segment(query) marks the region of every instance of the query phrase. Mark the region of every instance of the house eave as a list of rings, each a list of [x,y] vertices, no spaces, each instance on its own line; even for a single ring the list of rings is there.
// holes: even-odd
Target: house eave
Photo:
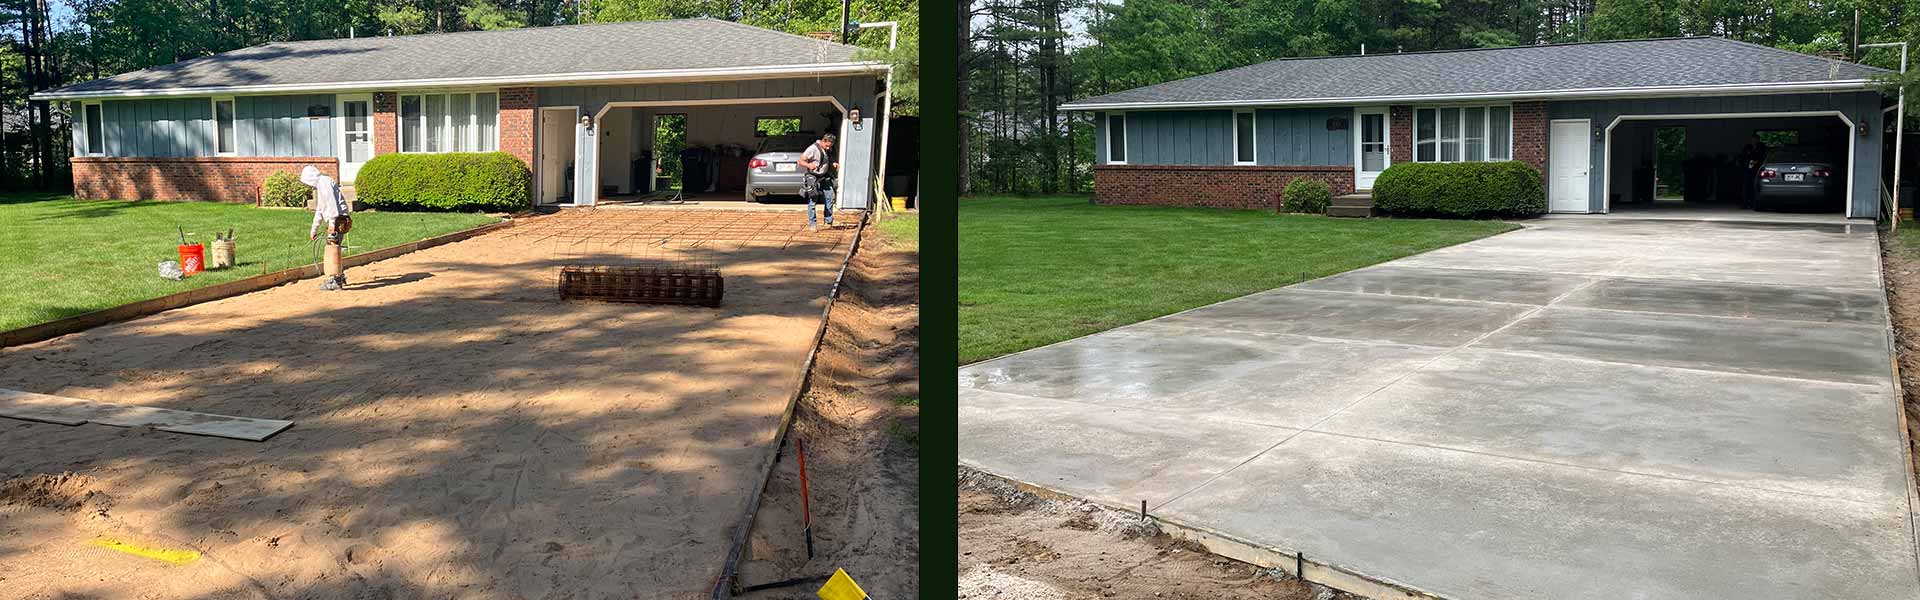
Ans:
[[[570,73],[489,77],[448,78],[254,85],[124,89],[64,92],[55,90],[32,94],[31,99],[45,101],[161,97],[184,97],[238,94],[290,94],[294,93],[380,91],[491,86],[516,86],[533,87],[584,84],[660,83],[779,78],[798,76],[885,74],[891,65],[875,61],[770,66]]]
[[[1851,79],[1810,82],[1595,88],[1504,92],[1345,97],[1167,102],[1129,102],[1071,103],[1060,106],[1063,111],[1089,111],[1329,105],[1361,105],[1399,103],[1575,99],[1630,98],[1723,95],[1750,95],[1784,93],[1811,93],[1871,90],[1878,84],[1870,79]]]

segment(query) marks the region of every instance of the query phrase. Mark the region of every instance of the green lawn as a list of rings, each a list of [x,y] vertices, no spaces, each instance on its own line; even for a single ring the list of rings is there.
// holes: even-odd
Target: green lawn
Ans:
[[[877,218],[877,227],[883,235],[883,240],[892,247],[908,251],[918,251],[918,213],[902,212],[880,213]]]
[[[1092,206],[1085,197],[973,198],[959,204],[959,359],[966,364],[1305,280],[1316,278],[1514,229],[1502,222],[1401,219],[1343,219],[1253,211],[1184,208]]]
[[[205,202],[82,201],[55,195],[0,195],[0,330],[12,329],[314,262],[314,245],[306,238],[311,212]],[[346,254],[352,255],[493,222],[498,219],[477,214],[357,212]],[[215,231],[235,230],[237,267],[204,273],[176,282],[158,277],[157,262],[177,259],[178,227],[184,227],[189,241],[210,244]]]

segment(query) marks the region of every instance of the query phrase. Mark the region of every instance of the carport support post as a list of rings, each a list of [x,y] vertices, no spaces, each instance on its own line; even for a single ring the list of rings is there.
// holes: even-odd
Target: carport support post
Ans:
[[[1860,48],[1890,47],[1898,46],[1900,50],[1900,72],[1902,76],[1896,107],[1896,132],[1894,177],[1891,197],[1893,201],[1891,222],[1889,232],[1897,232],[1900,214],[1901,167],[1904,160],[1903,152],[1904,130],[1904,93],[1908,83],[1906,79],[1908,56],[1908,45],[1906,41],[1859,45]]]

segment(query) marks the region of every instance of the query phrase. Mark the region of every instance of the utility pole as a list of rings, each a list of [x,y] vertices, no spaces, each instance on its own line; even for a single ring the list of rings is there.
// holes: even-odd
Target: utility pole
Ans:
[[[842,44],[851,44],[850,37],[851,30],[849,12],[850,14],[850,0],[841,0],[840,26],[840,36],[837,41]]]
[[[1860,20],[1860,9],[1856,8],[1854,12],[1854,18],[1852,34],[1852,39],[1850,51],[1850,60],[1857,63],[1859,60],[1859,50],[1860,46],[1859,42]]]

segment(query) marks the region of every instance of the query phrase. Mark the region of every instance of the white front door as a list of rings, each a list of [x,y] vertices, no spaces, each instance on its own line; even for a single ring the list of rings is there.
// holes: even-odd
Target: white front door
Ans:
[[[339,149],[340,179],[344,184],[354,181],[359,168],[374,155],[373,129],[371,118],[371,95],[342,95],[338,97],[339,136],[336,142]]]
[[[1386,107],[1376,108],[1357,108],[1355,112],[1356,157],[1355,187],[1362,190],[1371,189],[1375,178],[1390,165],[1390,123]]]
[[[1551,122],[1548,172],[1549,182],[1549,212],[1587,213],[1591,211],[1589,177],[1591,158],[1591,143],[1589,138],[1590,120],[1556,120]]]

